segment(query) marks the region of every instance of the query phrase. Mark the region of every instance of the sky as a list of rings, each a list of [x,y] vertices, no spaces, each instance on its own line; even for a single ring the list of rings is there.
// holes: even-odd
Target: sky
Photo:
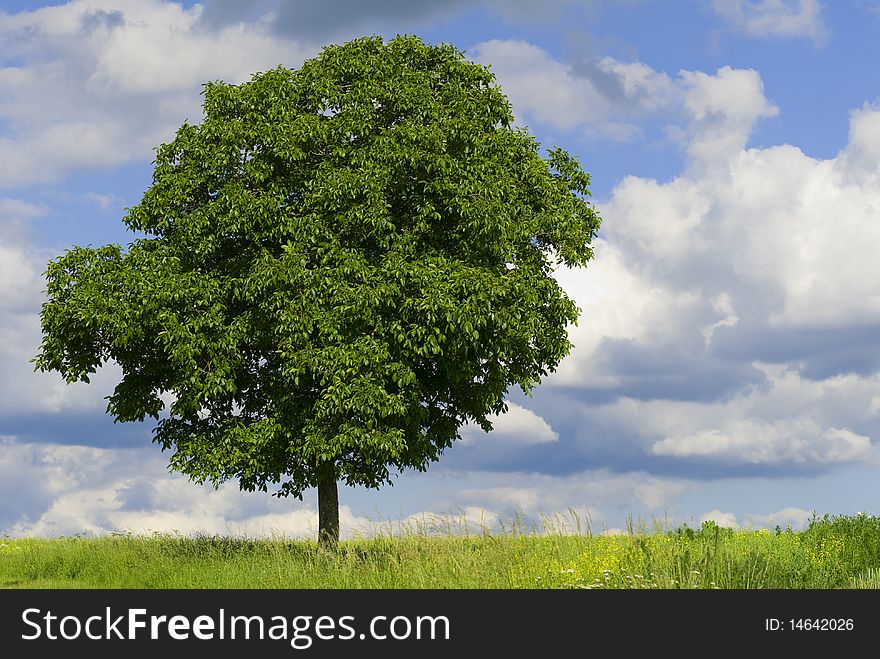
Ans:
[[[302,501],[240,491],[233,480],[214,490],[168,471],[168,456],[151,442],[151,424],[114,424],[104,408],[121,372],[109,363],[87,384],[67,385],[58,373],[35,373],[29,360],[38,353],[45,264],[72,246],[132,241],[120,219],[150,185],[155,146],[171,140],[181,123],[201,120],[201,85],[213,79],[238,84],[279,64],[294,69],[329,45],[368,35],[416,34],[429,43],[453,43],[472,61],[489,66],[517,118],[547,149],[559,145],[577,157],[592,177],[592,201],[604,221],[587,269],[560,269],[555,276],[582,310],[569,357],[527,397],[516,388],[491,434],[470,426],[426,473],[402,473],[383,489],[340,488],[343,537],[403,528],[508,528],[523,521],[537,530],[587,524],[595,532],[618,532],[629,525],[696,526],[707,520],[743,528],[804,528],[814,515],[880,514],[880,260],[875,253],[880,242],[880,3],[876,0],[542,0],[388,0],[254,1],[75,0],[57,5],[25,0],[4,0],[0,13],[0,537],[164,532],[311,537],[317,528],[316,494],[308,490]]]

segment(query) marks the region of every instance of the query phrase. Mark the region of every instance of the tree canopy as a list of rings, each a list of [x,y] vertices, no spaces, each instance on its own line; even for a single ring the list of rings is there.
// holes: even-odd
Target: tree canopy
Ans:
[[[469,61],[452,44],[428,45],[415,36],[399,36],[386,42],[375,36],[328,47],[294,71],[280,66],[239,85],[213,82],[204,85],[203,121],[184,124],[169,143],[157,147],[152,184],[122,220],[137,235],[128,246],[74,247],[48,265],[38,369],[59,371],[69,382],[82,381],[111,359],[123,372],[106,409],[119,422],[155,419],[154,441],[171,452],[170,467],[200,482],[220,483],[234,477],[242,488],[300,497],[306,488],[337,481],[374,488],[388,483],[394,470],[425,470],[458,436],[463,423],[473,422],[490,431],[492,415],[502,413],[510,386],[528,392],[571,351],[566,329],[580,312],[551,274],[555,265],[586,266],[600,219],[587,199],[590,177],[564,149],[551,149],[545,158],[527,129],[514,127],[511,106],[488,68]]]

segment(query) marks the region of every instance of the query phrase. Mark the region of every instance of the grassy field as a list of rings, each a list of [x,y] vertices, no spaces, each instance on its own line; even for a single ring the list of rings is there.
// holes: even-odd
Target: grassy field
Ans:
[[[440,534],[422,531],[381,535],[368,539],[343,541],[335,554],[320,551],[314,542],[284,540],[253,540],[222,537],[187,537],[178,535],[77,537],[50,539],[0,539],[0,587],[11,588],[470,588],[650,588],[787,589],[880,588],[880,516],[816,517],[805,530],[730,530],[706,522],[699,530],[684,526],[669,530],[630,529],[625,535],[511,531],[498,534]]]

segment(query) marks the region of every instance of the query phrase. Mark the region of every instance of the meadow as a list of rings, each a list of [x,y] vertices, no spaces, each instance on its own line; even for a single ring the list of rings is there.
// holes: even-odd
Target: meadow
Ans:
[[[708,522],[696,529],[686,525],[668,529],[629,524],[625,534],[593,534],[588,527],[566,532],[513,526],[500,532],[418,528],[342,541],[336,553],[320,550],[315,542],[284,539],[251,539],[220,536],[185,536],[176,534],[80,536],[53,538],[0,538],[0,588],[188,588],[519,589],[641,589],[709,588],[714,589],[833,589],[880,588],[880,516],[863,515],[815,517],[804,530],[730,529]]]

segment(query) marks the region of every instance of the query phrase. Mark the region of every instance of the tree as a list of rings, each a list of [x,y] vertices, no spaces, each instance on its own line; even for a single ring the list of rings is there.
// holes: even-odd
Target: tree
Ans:
[[[517,384],[526,394],[570,352],[567,329],[580,312],[551,275],[555,265],[586,266],[600,219],[586,199],[590,179],[573,157],[558,147],[542,159],[538,143],[526,130],[512,127],[511,107],[488,68],[468,61],[451,44],[427,45],[412,35],[384,41],[377,36],[329,46],[297,70],[278,67],[237,86],[215,81],[204,86],[203,122],[183,125],[170,143],[158,146],[151,186],[122,220],[138,236],[127,246],[73,247],[47,265],[47,298],[41,312],[43,338],[35,369],[59,371],[68,382],[83,381],[110,359],[124,372],[108,402],[107,411],[119,422],[157,420],[152,439],[171,454],[170,467],[198,482],[219,483],[236,477],[242,489],[302,497],[306,488],[318,487],[320,544],[334,548],[339,534],[337,482],[374,488],[390,482],[393,470],[423,470],[459,437],[459,428],[469,421],[491,431],[491,415],[505,412],[508,388]]]

